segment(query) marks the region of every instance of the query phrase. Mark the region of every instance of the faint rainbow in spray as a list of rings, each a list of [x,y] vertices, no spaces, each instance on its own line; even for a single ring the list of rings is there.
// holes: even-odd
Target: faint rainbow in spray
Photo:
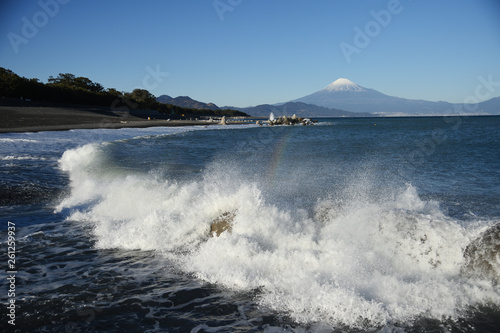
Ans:
[[[292,131],[287,131],[287,133],[281,137],[279,141],[275,145],[272,153],[272,157],[270,162],[268,171],[266,177],[267,184],[272,184],[276,178],[279,170],[280,170],[284,160],[284,156],[287,150],[292,133]]]

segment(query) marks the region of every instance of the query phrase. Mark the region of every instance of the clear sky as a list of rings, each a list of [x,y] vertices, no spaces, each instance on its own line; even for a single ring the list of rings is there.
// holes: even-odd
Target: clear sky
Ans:
[[[500,0],[400,0],[364,1],[342,0],[153,0],[137,1],[111,0],[3,0],[0,5],[0,65],[22,76],[47,82],[48,77],[66,73],[87,77],[107,88],[128,91],[138,88],[146,88],[156,96],[167,94],[171,96],[187,95],[202,102],[213,102],[220,106],[247,106],[288,101],[315,92],[342,76],[362,86],[375,89],[389,95],[413,99],[438,100],[460,103],[475,92],[480,76],[492,79],[491,97],[500,96]]]

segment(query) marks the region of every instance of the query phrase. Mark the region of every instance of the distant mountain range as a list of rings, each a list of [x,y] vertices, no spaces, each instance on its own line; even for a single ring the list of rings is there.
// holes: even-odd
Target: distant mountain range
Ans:
[[[326,86],[325,88],[314,93],[292,101],[293,102],[301,102],[321,106],[328,108],[335,108],[357,112],[366,112],[389,116],[394,115],[437,115],[460,114],[495,114],[500,115],[500,97],[494,98],[484,102],[476,104],[467,105],[444,102],[435,102],[420,100],[413,100],[390,96],[386,95],[375,90],[363,87],[345,78],[341,78]]]
[[[292,101],[272,105],[264,104],[251,107],[226,107],[220,108],[212,103],[205,103],[194,100],[186,96],[181,96],[174,98],[167,95],[162,95],[157,98],[158,102],[171,104],[188,108],[217,110],[224,109],[232,109],[242,111],[254,117],[267,117],[272,112],[277,116],[285,115],[290,117],[294,114],[300,117],[356,117],[379,116],[408,116],[473,114],[482,115],[500,115],[500,96],[477,104],[462,104],[443,102],[436,102],[421,100],[413,100],[386,95],[373,89],[363,87],[345,78],[340,78],[317,92]]]
[[[220,110],[218,106],[212,103],[205,103],[194,100],[187,96],[180,96],[173,98],[167,95],[162,95],[156,98],[158,102],[163,103],[175,105],[181,107],[197,109],[201,109]]]
[[[255,117],[268,117],[272,111],[277,116],[287,115],[285,116],[291,116],[295,114],[300,117],[309,117],[313,116],[318,117],[359,117],[374,116],[373,114],[365,113],[350,112],[341,110],[327,108],[315,105],[296,102],[290,102],[279,105],[274,105],[264,104],[253,107],[235,107],[229,106],[221,108],[212,103],[205,103],[194,100],[187,96],[181,96],[174,98],[167,95],[162,95],[156,98],[158,102],[170,104],[182,107],[200,109],[209,109],[214,110],[229,109],[241,111]]]
[[[268,117],[272,111],[275,116],[291,116],[294,114],[299,117],[370,117],[375,116],[374,114],[362,112],[351,112],[332,108],[328,108],[311,104],[308,104],[300,102],[288,102],[283,104],[277,105],[264,104],[253,107],[239,108],[231,107],[231,109],[242,111],[255,117]]]
[[[242,111],[254,117],[268,117],[272,111],[277,116],[287,115],[285,116],[291,116],[295,114],[300,117],[309,117],[313,116],[318,117],[365,117],[374,116],[374,114],[366,113],[352,112],[341,110],[328,108],[315,105],[298,102],[288,102],[283,104],[277,105],[264,104],[252,107],[235,107],[231,106],[219,107],[213,103],[206,103],[194,100],[187,96],[180,96],[173,98],[167,95],[162,95],[156,98],[158,102],[189,108],[217,110],[228,109]]]

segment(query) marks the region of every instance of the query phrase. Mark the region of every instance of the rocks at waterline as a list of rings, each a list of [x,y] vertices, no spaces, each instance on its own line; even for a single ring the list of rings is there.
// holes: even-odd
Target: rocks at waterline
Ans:
[[[297,117],[295,114],[291,117],[284,116],[276,118],[272,117],[268,120],[268,124],[271,126],[278,125],[312,125],[315,123],[308,118]]]
[[[226,231],[230,233],[231,233],[234,220],[235,217],[237,213],[237,210],[230,212],[226,212],[220,215],[213,220],[210,226],[210,231],[209,235],[212,237],[216,236],[219,237],[222,233]]]
[[[478,237],[471,242],[466,248],[464,252],[464,256],[465,262],[461,269],[462,275],[469,277],[490,279],[497,286],[500,282],[500,222],[488,229]]]

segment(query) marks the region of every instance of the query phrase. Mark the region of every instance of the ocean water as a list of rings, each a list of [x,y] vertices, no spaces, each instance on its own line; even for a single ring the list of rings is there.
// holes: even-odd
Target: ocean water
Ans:
[[[0,219],[5,271],[15,270],[15,296],[7,296],[12,281],[2,278],[2,305],[15,300],[15,327],[2,315],[1,332],[365,332],[500,332],[500,117],[415,118],[322,119],[316,126],[272,127],[254,125],[134,129],[0,134]],[[15,267],[7,267],[8,224],[15,225]],[[217,236],[210,225],[223,219],[230,227]]]

